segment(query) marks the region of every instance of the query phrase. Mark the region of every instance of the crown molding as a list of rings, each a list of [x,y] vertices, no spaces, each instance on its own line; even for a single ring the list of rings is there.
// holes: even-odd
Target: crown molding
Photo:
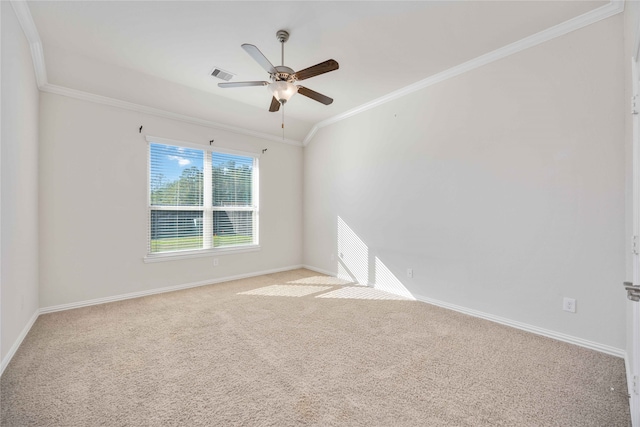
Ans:
[[[347,111],[319,122],[312,127],[302,142],[289,139],[282,139],[273,135],[249,130],[128,102],[54,85],[48,83],[44,56],[40,37],[27,4],[25,0],[10,0],[30,46],[38,87],[42,91],[109,105],[149,114],[236,133],[284,143],[297,146],[307,146],[319,129],[415,92],[498,60],[613,16],[624,11],[624,0],[611,0],[608,4],[488,53],[458,65]],[[640,40],[637,44],[640,50]]]
[[[48,83],[44,54],[40,37],[26,1],[22,0],[11,0],[11,4],[16,14],[18,20],[29,43],[38,87],[41,91],[119,108],[198,125],[242,135],[264,139],[301,147],[303,142],[296,140],[288,139],[265,133],[223,124],[209,120],[197,118],[177,113],[107,97]]]
[[[11,0],[11,4],[13,8],[22,29],[29,44],[37,83],[39,88],[47,84],[47,76],[44,56],[41,41],[39,35],[28,6],[26,0]]]
[[[386,103],[403,97],[425,88],[444,81],[519,52],[605,19],[624,11],[624,0],[612,0],[608,4],[549,28],[493,51],[453,67],[366,103],[345,112],[324,120],[314,125],[303,141],[304,146],[308,145],[320,128],[330,125]]]
[[[40,87],[40,91],[114,107],[136,112],[179,121],[186,123],[198,125],[242,135],[265,139],[296,146],[303,146],[300,141],[290,139],[286,139],[273,135],[228,125],[204,119],[189,116],[152,107],[108,97],[48,83]]]

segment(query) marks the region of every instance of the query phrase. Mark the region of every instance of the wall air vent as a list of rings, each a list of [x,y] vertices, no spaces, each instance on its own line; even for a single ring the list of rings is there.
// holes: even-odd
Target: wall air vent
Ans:
[[[215,67],[211,73],[211,76],[221,79],[225,81],[230,81],[234,76],[234,74],[216,67]]]

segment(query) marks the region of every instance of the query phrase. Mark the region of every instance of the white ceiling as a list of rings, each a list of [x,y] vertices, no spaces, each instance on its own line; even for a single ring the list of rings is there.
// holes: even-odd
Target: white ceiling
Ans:
[[[290,2],[138,1],[47,1],[28,3],[46,53],[47,46],[156,77],[247,104],[256,115],[263,115],[270,102],[270,94],[262,87],[223,89],[217,87],[219,80],[208,76],[215,65],[238,75],[231,81],[266,80],[269,75],[239,46],[243,43],[255,44],[276,66],[280,61],[280,46],[274,35],[278,29],[286,29],[291,35],[285,46],[285,65],[299,70],[331,58],[339,62],[341,69],[304,81],[305,86],[334,98],[334,103],[328,107],[297,94],[287,105],[286,114],[298,120],[315,123],[339,114],[418,81],[604,5],[608,1],[392,1],[323,2],[305,1]]]

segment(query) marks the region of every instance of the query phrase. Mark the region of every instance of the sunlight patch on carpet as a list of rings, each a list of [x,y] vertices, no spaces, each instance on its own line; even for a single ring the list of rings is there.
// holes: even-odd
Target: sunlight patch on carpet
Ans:
[[[314,276],[287,282],[288,283],[302,284],[313,285],[351,285],[355,284],[351,281],[344,280],[336,277],[326,276]]]
[[[274,296],[296,297],[300,297],[332,289],[332,286],[312,286],[290,285],[272,285],[265,287],[259,288],[252,290],[238,293],[238,295],[251,295]]]
[[[397,295],[367,287],[352,287],[350,286],[342,288],[316,296],[316,298],[327,298],[350,299],[377,300],[403,300],[410,301],[411,299],[403,296]]]

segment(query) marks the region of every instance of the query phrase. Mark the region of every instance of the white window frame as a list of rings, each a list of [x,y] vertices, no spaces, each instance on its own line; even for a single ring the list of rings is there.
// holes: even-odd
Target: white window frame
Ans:
[[[147,147],[147,254],[143,259],[145,263],[212,256],[216,255],[233,254],[260,251],[259,238],[259,160],[260,154],[229,149],[213,146],[206,146],[194,143],[146,135]],[[151,143],[168,145],[200,150],[204,152],[203,176],[203,207],[162,206],[151,206],[151,174],[150,147]],[[212,168],[211,157],[212,152],[219,153],[237,155],[253,158],[252,185],[252,197],[253,207],[212,207],[212,179],[206,179],[207,171],[211,177]],[[157,253],[151,253],[151,214],[152,210],[190,210],[203,212],[203,249],[170,251]],[[253,243],[247,244],[213,248],[213,211],[253,211]]]

